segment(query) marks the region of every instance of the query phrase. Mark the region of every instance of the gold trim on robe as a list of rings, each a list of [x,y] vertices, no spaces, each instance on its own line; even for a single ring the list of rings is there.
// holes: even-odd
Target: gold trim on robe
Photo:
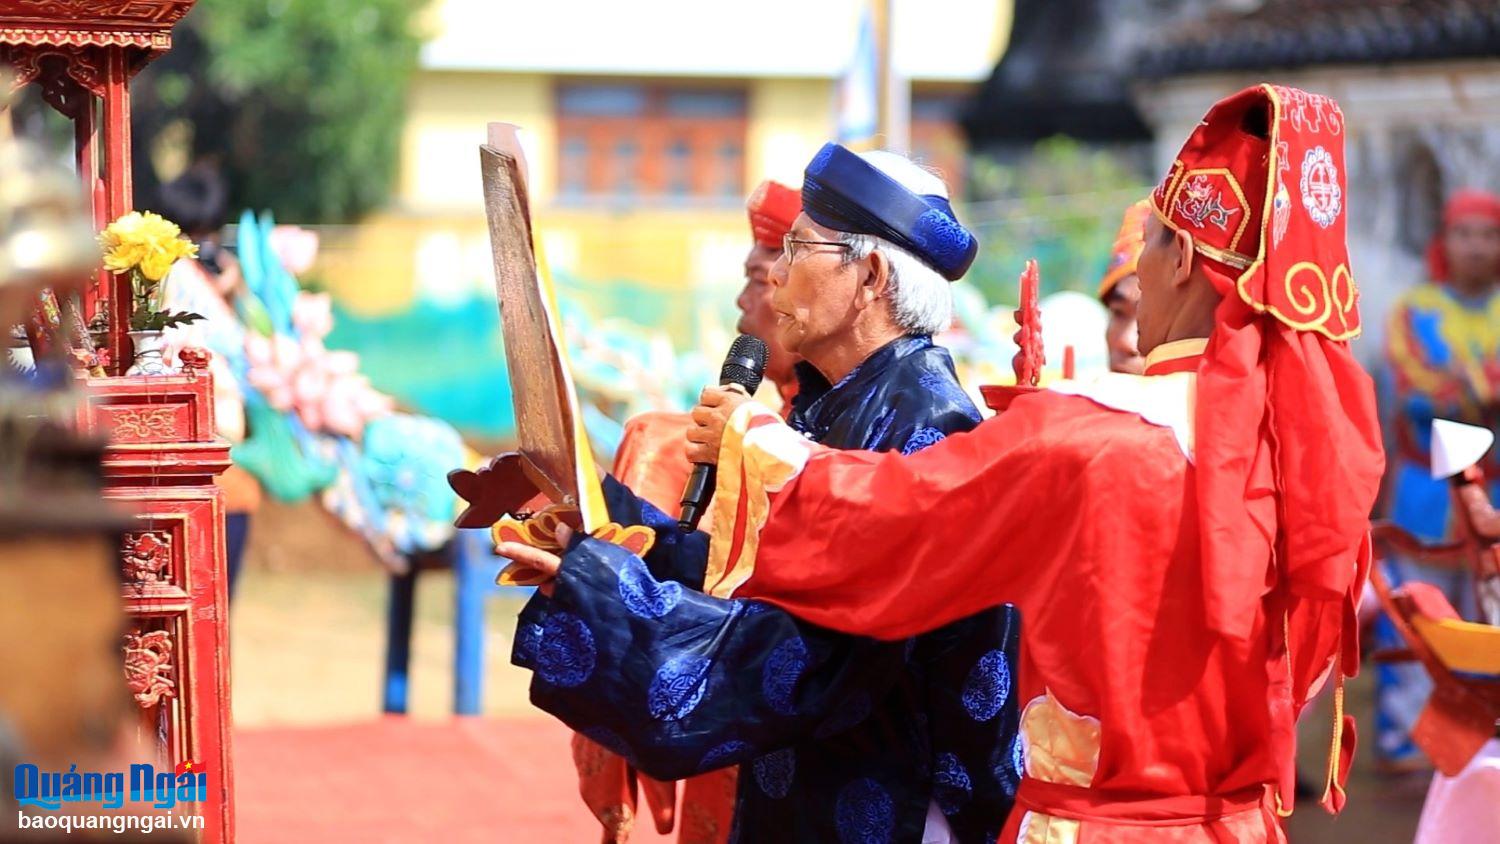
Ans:
[[[710,549],[704,584],[707,594],[728,598],[752,575],[761,531],[769,516],[770,496],[799,474],[813,451],[811,442],[782,423],[782,417],[753,401],[742,404],[731,416],[722,435],[714,496],[709,510]]]
[[[1189,338],[1160,344],[1145,356],[1145,365],[1147,369],[1154,365],[1180,359],[1202,355],[1206,352],[1208,342],[1207,338]]]
[[[1098,770],[1101,742],[1100,722],[1096,717],[1074,713],[1054,698],[1049,690],[1027,703],[1020,717],[1020,734],[1024,750],[1025,776],[1048,782],[1081,787],[1090,787]],[[1080,821],[1028,811],[1021,819],[1017,844],[1077,844],[1080,832]]]

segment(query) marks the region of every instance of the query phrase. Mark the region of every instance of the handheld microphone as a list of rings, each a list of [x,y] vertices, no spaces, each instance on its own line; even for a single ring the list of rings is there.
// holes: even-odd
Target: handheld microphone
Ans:
[[[719,386],[738,384],[749,394],[753,395],[762,381],[768,354],[766,343],[755,337],[741,333],[733,342],[721,368]],[[687,533],[695,530],[712,496],[715,484],[716,468],[713,464],[697,463],[693,468],[682,495],[679,528]]]

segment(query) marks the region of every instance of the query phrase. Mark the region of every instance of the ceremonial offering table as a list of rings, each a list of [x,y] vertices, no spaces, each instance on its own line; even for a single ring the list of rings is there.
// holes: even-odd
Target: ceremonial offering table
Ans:
[[[134,517],[119,550],[123,596],[128,620],[121,646],[124,676],[138,708],[142,734],[154,741],[163,763],[174,767],[189,760],[208,775],[209,799],[203,806],[207,842],[232,839],[230,699],[223,501],[214,479],[230,465],[228,444],[214,435],[212,378],[206,369],[206,356],[189,356],[181,375],[88,378],[86,404],[79,409],[79,428],[85,433],[109,439],[103,458],[104,497],[122,504]]]
[[[77,421],[81,434],[109,438],[102,461],[106,497],[123,505],[132,520],[118,553],[127,620],[121,643],[122,670],[139,711],[142,735],[155,745],[158,763],[173,768],[187,762],[208,775],[209,795],[203,806],[206,843],[232,840],[232,822],[227,610],[222,497],[214,478],[229,466],[228,445],[214,434],[212,379],[206,369],[207,353],[186,353],[179,375],[121,376],[130,365],[131,280],[100,268],[91,282],[81,283],[81,319],[101,338],[97,359],[87,333],[60,326],[59,337],[83,357],[100,362],[111,377],[87,377]],[[129,80],[144,66],[171,47],[171,29],[192,7],[194,0],[11,0],[0,5],[0,65],[10,66],[16,88],[34,83],[47,103],[74,122],[75,170],[83,183],[95,229],[132,210]]]

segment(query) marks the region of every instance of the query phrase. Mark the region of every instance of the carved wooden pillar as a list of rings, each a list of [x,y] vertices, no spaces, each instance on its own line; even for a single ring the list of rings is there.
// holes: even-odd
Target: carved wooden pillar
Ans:
[[[85,319],[104,317],[112,378],[87,379],[87,404],[79,411],[78,428],[109,439],[103,462],[107,497],[124,503],[134,520],[119,549],[125,607],[130,620],[118,653],[144,732],[168,767],[190,760],[208,774],[209,798],[203,806],[207,843],[232,840],[230,699],[222,496],[213,479],[229,466],[228,444],[214,437],[212,383],[201,359],[178,376],[118,377],[130,364],[128,329],[131,307],[129,279],[100,271],[85,298]],[[37,84],[45,101],[73,121],[77,170],[98,228],[132,209],[129,81],[147,62],[171,48],[171,29],[191,8],[194,0],[6,0],[0,3],[0,62],[14,67],[17,85]]]
[[[133,187],[130,168],[131,162],[130,104],[128,82],[131,72],[124,49],[107,52],[103,77],[103,163],[101,184],[105,202],[105,221],[111,221],[133,210]],[[108,275],[110,307],[106,309],[111,364],[109,372],[114,375],[123,374],[131,365],[129,332],[132,307],[132,285],[128,274]]]
[[[222,493],[213,480],[229,466],[229,445],[214,434],[212,380],[199,357],[197,366],[177,375],[88,379],[86,405],[80,412],[80,428],[109,438],[103,461],[105,497],[127,504],[135,522],[125,533],[119,550],[124,604],[129,621],[120,647],[125,677],[137,707],[143,738],[149,738],[168,767],[190,760],[207,772],[210,796],[204,807],[206,842],[232,841],[233,824],[226,569]]]

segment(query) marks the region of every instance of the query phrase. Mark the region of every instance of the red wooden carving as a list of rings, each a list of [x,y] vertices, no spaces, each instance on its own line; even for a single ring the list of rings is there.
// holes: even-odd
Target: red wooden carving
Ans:
[[[153,531],[127,533],[123,543],[122,554],[124,567],[123,571],[127,582],[141,583],[164,582],[168,580],[172,549],[170,536],[164,532]]]
[[[103,459],[105,496],[132,508],[141,526],[125,534],[121,559],[124,603],[135,632],[126,641],[124,670],[133,694],[142,706],[143,732],[158,739],[161,759],[171,765],[190,759],[201,761],[209,775],[210,799],[204,808],[207,842],[232,840],[231,764],[227,616],[222,493],[213,478],[229,466],[228,444],[214,436],[211,375],[205,370],[191,370],[179,375],[87,378],[87,403],[79,410],[79,428],[111,438]]]
[[[142,64],[152,56],[171,48],[170,30],[191,8],[196,0],[129,0],[125,2],[99,0],[7,0],[0,15],[0,43],[32,46],[133,48],[143,54],[136,58]]]
[[[1018,350],[1013,362],[1017,386],[1034,387],[1038,385],[1042,366],[1045,361],[1042,345],[1039,303],[1039,276],[1036,259],[1029,259],[1019,279],[1019,306],[1014,315],[1019,326],[1015,338]]]
[[[1015,313],[1018,329],[1014,337],[1018,350],[1012,362],[1016,385],[981,385],[980,390],[987,405],[998,412],[1003,411],[1017,396],[1037,389],[1045,357],[1042,342],[1039,302],[1039,271],[1036,259],[1029,259],[1019,278],[1019,305]]]
[[[135,630],[124,636],[124,667],[127,684],[141,708],[155,707],[165,699],[175,697],[176,684],[173,678],[173,643],[167,631],[153,631],[146,633]]]
[[[179,374],[147,377],[92,379],[85,403],[80,410],[79,426],[86,431],[103,435],[120,442],[192,443],[212,440],[215,428],[212,402],[197,402],[198,385],[206,370],[185,370]]]
[[[179,359],[185,372],[190,373],[196,370],[206,370],[213,355],[209,350],[197,347],[187,347],[179,351]]]
[[[119,440],[143,442],[170,439],[178,426],[178,414],[174,413],[174,408],[167,407],[155,408],[127,408],[116,412],[104,411],[113,416],[112,435]]]

